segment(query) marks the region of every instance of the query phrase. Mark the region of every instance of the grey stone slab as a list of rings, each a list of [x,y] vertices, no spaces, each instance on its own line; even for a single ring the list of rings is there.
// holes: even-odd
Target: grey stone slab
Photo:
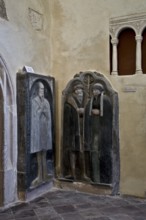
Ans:
[[[88,218],[88,220],[110,220],[110,218],[106,217],[99,217],[95,218]]]
[[[95,217],[91,218],[93,217],[89,218],[86,218],[86,220],[112,220],[110,218],[102,216],[103,217]]]
[[[130,215],[128,214],[131,214],[135,215],[135,213],[139,211],[138,210],[136,207],[132,206],[126,206],[124,207],[116,207],[118,208],[114,207],[110,207],[106,208],[106,207],[100,209],[101,212],[107,215],[108,213],[109,215],[112,214],[110,215],[117,214],[124,214],[122,213]]]
[[[63,220],[84,220],[84,217],[82,216],[78,213],[74,213],[76,212],[72,213],[64,214],[63,215],[62,214]]]
[[[125,197],[127,198],[123,197],[125,198],[121,197],[121,199],[123,199],[134,205],[135,204],[136,205],[145,203],[146,205],[146,199],[142,199],[131,197]]]
[[[80,210],[85,209],[91,208],[93,206],[89,203],[81,203],[83,204],[78,204],[77,203],[76,208]]]
[[[78,212],[84,217],[87,218],[94,218],[92,217],[96,218],[94,217],[100,217],[104,216],[98,209],[94,208],[91,208],[84,210]]]
[[[0,220],[73,220],[117,220],[146,220],[146,204],[144,200],[138,199],[127,199],[120,197],[105,196],[101,196],[93,195],[85,193],[75,192],[64,191],[57,190],[57,191],[50,192],[30,202],[22,203],[16,206],[0,211]]]
[[[42,196],[49,199],[58,198],[59,196],[59,198],[63,196],[63,192],[65,191],[61,192],[59,191],[61,190],[55,190],[57,191],[52,191],[47,193],[44,195]]]
[[[109,203],[109,199],[105,198],[107,197],[94,196],[90,196],[89,198],[88,196],[88,201],[92,202],[90,203],[101,204],[108,204]]]
[[[139,203],[141,204],[137,204],[136,206],[141,209],[145,209],[146,211],[146,203]]]
[[[22,218],[16,218],[16,220],[39,220],[38,217],[24,217]]]
[[[50,200],[49,201],[53,206],[64,205],[71,204],[75,204],[76,202],[72,200],[66,199],[67,198],[63,199],[65,198],[59,198],[57,199],[58,198]]]
[[[134,220],[146,220],[146,215],[142,216],[133,217]]]
[[[124,206],[126,207],[121,207],[121,211],[122,210],[124,211],[122,212],[131,216],[133,216],[140,215],[138,214],[142,212],[135,206]]]
[[[131,213],[131,216],[136,217],[141,216],[145,216],[145,220],[146,218],[146,210],[140,210],[138,211],[134,212],[136,213]]]
[[[116,215],[111,218],[113,220],[133,220],[133,218],[129,216],[124,214],[119,214],[121,215]]]
[[[80,196],[76,197],[75,197],[72,199],[74,203],[79,204],[81,204],[85,202],[86,203],[88,203],[88,198],[78,197]]]
[[[53,217],[49,215],[42,215],[44,216],[39,216],[39,220],[63,220],[63,218],[58,215],[58,216]]]
[[[43,200],[47,200],[42,196],[41,196],[39,197],[38,197],[30,201],[32,202],[29,203],[37,203]]]
[[[57,193],[55,193],[55,195],[61,198],[61,197],[65,198],[72,197],[76,196],[77,192],[69,190],[70,191],[57,191]]]
[[[19,199],[22,200],[26,199],[26,200],[34,198],[35,195],[40,195],[40,193],[44,192],[49,187],[53,185],[54,167],[53,158],[54,150],[53,152],[54,144],[54,111],[55,105],[54,98],[54,86],[55,80],[53,77],[36,74],[32,73],[28,73],[26,68],[24,67],[22,72],[17,73],[17,102],[18,106],[17,110],[18,118],[18,162],[18,191]]]
[[[49,207],[50,205],[49,201],[48,200],[44,198],[40,198],[40,199],[32,201],[31,203],[30,201],[30,205],[29,203],[30,207],[32,207],[34,209],[46,207]]]
[[[9,208],[7,209],[2,210],[1,209],[0,214],[12,214],[13,213],[11,208]]]
[[[24,218],[29,217],[33,217],[31,218],[36,217],[35,212],[32,210],[20,210],[16,212],[15,213],[14,217],[15,215],[15,219]]]
[[[28,203],[22,203],[18,205],[13,207],[12,208],[13,213],[17,213],[15,212],[23,210],[28,210],[32,209],[29,205]]]
[[[4,214],[0,214],[0,220],[14,220],[14,216],[12,214],[2,213]]]
[[[59,215],[57,213],[53,208],[54,207],[42,207],[44,208],[34,209],[34,210],[37,216],[39,216],[39,218],[43,216],[48,215],[49,215],[51,219],[51,216],[53,218]]]
[[[128,201],[123,200],[119,199],[120,200],[113,200],[108,202],[113,206],[117,207],[129,205]]]
[[[57,213],[67,213],[74,212],[77,210],[73,207],[75,206],[69,205],[65,205],[61,206],[57,206],[53,208],[55,209]]]
[[[106,208],[104,209],[111,208],[111,206],[112,205],[108,204],[104,203],[106,204],[102,203],[104,204],[98,203],[96,204],[92,204],[92,207],[97,209],[98,210],[102,209]]]

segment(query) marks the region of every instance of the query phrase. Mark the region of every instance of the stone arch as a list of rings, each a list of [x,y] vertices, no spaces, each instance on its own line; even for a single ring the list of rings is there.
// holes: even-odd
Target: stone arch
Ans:
[[[16,146],[16,132],[17,128],[16,123],[17,122],[16,117],[16,106],[15,95],[10,76],[10,74],[5,61],[1,55],[0,56],[0,87],[1,93],[0,93],[2,105],[1,114],[3,117],[3,124],[1,121],[2,127],[3,138],[2,140],[0,160],[3,162],[2,167],[3,179],[2,177],[1,183],[3,187],[2,191],[3,197],[1,201],[1,205],[5,205],[12,202],[16,199],[16,181],[17,183],[16,166],[17,151]]]
[[[118,68],[118,74],[121,75],[130,75],[135,74],[136,68],[136,62],[135,64],[136,56],[136,46],[135,33],[133,29],[128,27],[123,29],[122,30],[119,34],[118,37],[119,44],[118,42],[117,48],[118,54],[117,52]]]
[[[135,33],[135,35],[137,35],[137,31],[134,26],[130,25],[123,25],[125,26],[121,26],[116,30],[115,35],[115,37],[118,38],[121,32],[127,29],[132,29]]]
[[[145,24],[140,28],[139,33],[142,37],[143,32],[146,28],[146,24]]]
[[[141,62],[142,61],[141,56],[142,58],[141,50],[142,42],[142,33],[146,25],[146,14],[144,13],[140,13],[138,14],[133,14],[125,16],[118,17],[112,18],[110,20],[110,32],[112,36],[113,52],[114,50],[112,59],[113,67],[111,74],[114,75],[118,75],[119,72],[118,71],[117,51],[118,41],[119,35],[122,30],[126,28],[131,28],[134,32],[136,44],[136,49],[135,68],[135,74],[143,74]],[[126,75],[130,75],[128,74],[123,74]],[[129,50],[130,52],[130,49]],[[126,64],[125,65],[126,67]]]

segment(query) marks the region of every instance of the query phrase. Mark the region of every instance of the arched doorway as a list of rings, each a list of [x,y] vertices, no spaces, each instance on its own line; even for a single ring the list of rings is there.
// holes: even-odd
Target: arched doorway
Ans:
[[[146,61],[145,63],[146,55],[146,27],[143,31],[142,36],[143,40],[142,41],[142,69],[144,74],[146,74]]]
[[[135,65],[136,55],[136,46],[135,33],[131,28],[127,28],[123,30],[119,35],[118,53],[118,71],[119,75],[131,75],[135,74],[136,69]]]

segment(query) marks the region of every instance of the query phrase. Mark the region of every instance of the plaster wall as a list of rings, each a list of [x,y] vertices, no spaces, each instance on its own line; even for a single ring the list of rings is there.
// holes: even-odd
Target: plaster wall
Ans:
[[[3,65],[4,63],[5,70],[3,74],[1,73],[0,81],[5,89],[4,94],[4,102],[5,120],[4,131],[6,140],[3,147],[4,173],[4,198],[3,205],[7,205],[17,200],[17,146],[17,117],[16,94],[16,74],[24,65],[31,66],[35,72],[40,74],[49,75],[50,71],[50,28],[50,24],[49,1],[33,0],[25,0],[21,1],[17,0],[5,0],[5,6],[7,14],[7,19],[0,18],[0,60]],[[9,114],[5,113],[7,109],[10,109]],[[11,88],[11,92],[9,92],[9,87]],[[9,81],[6,87],[7,80]],[[8,91],[6,95],[5,91]],[[6,101],[10,99],[10,102]]]
[[[50,36],[50,22],[49,3],[48,1],[34,0],[25,0],[21,1],[17,0],[8,1],[10,0],[5,0],[5,4],[7,13],[8,20],[3,20],[5,19],[0,18],[0,42],[1,54],[3,58],[6,62],[10,72],[15,86],[15,80],[16,72],[25,65],[32,66],[35,72],[42,73],[47,75],[50,70],[50,56],[49,58],[50,50],[49,40]],[[33,26],[38,23],[39,23],[37,16],[38,15],[42,21],[42,24],[39,30]],[[34,13],[34,19],[32,23],[29,14],[29,9],[32,9]]]
[[[138,0],[91,0],[93,1],[85,0],[53,0],[50,2],[51,10],[51,45],[53,49],[51,55],[51,70],[57,80],[56,92],[57,100],[57,148],[60,149],[61,137],[61,94],[67,83],[75,74],[81,71],[94,70],[101,72],[109,79],[114,89],[116,89],[119,95],[119,109],[120,148],[120,158],[121,168],[120,193],[144,197],[146,189],[146,128],[146,119],[145,115],[146,109],[145,97],[146,93],[146,75],[122,76],[110,76],[109,63],[109,19],[114,17],[125,16],[130,14],[141,13],[146,10],[146,5],[145,0],[136,1]],[[58,152],[57,157],[57,170],[58,176],[60,171],[60,156]]]

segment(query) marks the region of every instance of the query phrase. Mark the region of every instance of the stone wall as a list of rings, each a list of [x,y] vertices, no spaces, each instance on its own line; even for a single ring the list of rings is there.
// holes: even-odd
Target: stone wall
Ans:
[[[52,31],[51,44],[53,49],[53,53],[51,57],[52,71],[57,81],[56,89],[57,103],[57,122],[57,145],[59,148],[61,141],[61,105],[61,93],[67,83],[73,76],[75,74],[81,71],[91,70],[95,70],[104,74],[110,81],[119,94],[120,140],[120,162],[121,166],[120,189],[120,194],[127,194],[137,196],[145,196],[146,186],[145,188],[146,178],[146,165],[145,161],[146,157],[146,152],[145,148],[146,144],[146,119],[145,115],[146,107],[145,97],[146,87],[146,75],[120,76],[110,76],[109,58],[110,54],[109,45],[109,24],[111,18],[125,16],[133,14],[142,13],[146,10],[146,4],[144,0],[139,1],[133,0],[116,0],[118,1],[110,0],[91,0],[93,1],[85,0],[56,0],[51,2],[51,7]],[[57,161],[61,160],[59,152],[57,156]],[[60,163],[59,162],[57,168],[58,174],[60,169]]]

